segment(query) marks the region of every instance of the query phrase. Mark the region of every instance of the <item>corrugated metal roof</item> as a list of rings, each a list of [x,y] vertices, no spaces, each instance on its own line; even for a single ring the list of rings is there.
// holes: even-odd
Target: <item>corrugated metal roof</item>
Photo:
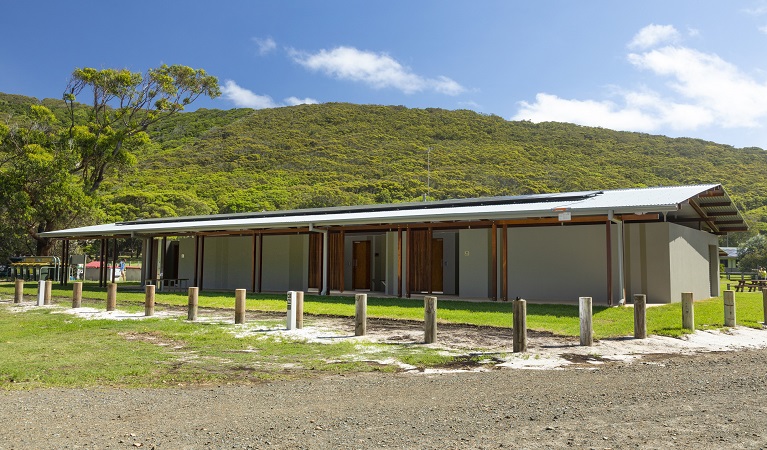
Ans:
[[[233,231],[316,226],[320,227],[354,225],[421,223],[453,221],[465,221],[555,217],[562,211],[569,211],[574,217],[591,215],[660,213],[691,216],[690,207],[682,208],[690,199],[712,191],[732,204],[719,184],[689,186],[659,187],[522,196],[451,200],[434,202],[327,208],[228,215],[201,216],[144,220],[100,225],[43,233],[47,237],[109,236],[118,235],[147,235],[163,233],[180,233],[210,231]],[[736,209],[736,219],[743,220]]]

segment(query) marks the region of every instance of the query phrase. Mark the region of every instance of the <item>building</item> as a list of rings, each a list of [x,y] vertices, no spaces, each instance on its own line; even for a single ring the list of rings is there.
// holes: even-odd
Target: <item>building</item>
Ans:
[[[679,302],[682,292],[693,292],[696,299],[718,296],[719,276],[718,235],[747,229],[744,219],[720,184],[543,194],[422,202],[138,220],[49,232],[45,236],[62,239],[102,239],[102,250],[108,247],[108,240],[131,237],[144,239],[142,282],[216,290],[243,288],[256,292],[300,290],[324,293],[362,291],[405,297],[429,292],[459,298],[505,300],[520,297],[532,302],[576,302],[579,296],[591,296],[595,303],[614,304],[634,294],[646,294],[649,303]]]

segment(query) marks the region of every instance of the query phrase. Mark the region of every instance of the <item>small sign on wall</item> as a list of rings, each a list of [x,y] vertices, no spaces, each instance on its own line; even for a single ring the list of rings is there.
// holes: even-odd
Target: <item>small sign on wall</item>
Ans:
[[[559,222],[560,221],[570,221],[572,217],[571,218],[571,213],[570,211],[566,211],[564,212],[560,212],[558,215]]]

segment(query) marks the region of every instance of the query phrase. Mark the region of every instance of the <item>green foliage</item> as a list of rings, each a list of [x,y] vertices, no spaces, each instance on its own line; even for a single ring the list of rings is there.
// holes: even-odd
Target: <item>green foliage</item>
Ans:
[[[239,109],[225,111],[208,109],[173,114],[144,128],[151,142],[143,138],[108,155],[113,169],[105,171],[98,198],[98,213],[107,220],[127,220],[146,217],[302,208],[421,200],[425,193],[433,200],[487,196],[721,182],[752,225],[753,232],[730,235],[730,245],[739,245],[767,225],[767,180],[760,174],[767,173],[767,155],[761,148],[737,148],[696,139],[657,136],[558,123],[517,122],[464,110],[410,109],[404,107],[331,103],[257,110]],[[85,129],[78,139],[88,143],[88,132],[107,142],[118,134],[113,124],[98,135],[88,123],[102,119],[93,107],[45,99],[42,103],[64,124],[71,112]],[[0,114],[14,115],[15,120],[31,122],[29,111],[19,118],[23,97],[0,94]],[[115,72],[108,74],[134,84],[137,78]],[[103,117],[124,119],[131,114],[111,112]],[[427,151],[430,147],[430,170],[427,174]],[[136,121],[149,118],[136,111]],[[183,107],[183,99],[168,104]]]
[[[760,234],[752,237],[739,246],[738,253],[738,265],[741,270],[748,271],[753,271],[760,267],[767,267],[767,236]]]

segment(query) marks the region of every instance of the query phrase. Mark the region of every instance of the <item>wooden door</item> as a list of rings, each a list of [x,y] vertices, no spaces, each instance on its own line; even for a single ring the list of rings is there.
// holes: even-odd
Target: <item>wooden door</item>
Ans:
[[[370,263],[370,253],[371,245],[370,241],[353,241],[353,281],[352,290],[361,290],[370,289],[371,272]]]
[[[309,235],[309,249],[308,288],[320,289],[322,282],[323,249],[323,235],[318,233],[313,233]]]
[[[432,239],[431,266],[431,292],[443,292],[443,267],[444,263],[443,258],[443,239],[439,238]]]

